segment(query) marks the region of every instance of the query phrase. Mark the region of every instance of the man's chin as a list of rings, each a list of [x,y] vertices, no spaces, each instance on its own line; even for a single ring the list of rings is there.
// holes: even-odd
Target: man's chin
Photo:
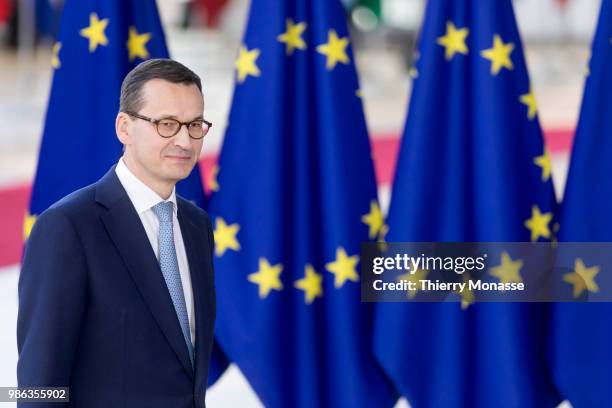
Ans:
[[[195,165],[189,165],[171,166],[167,167],[167,171],[165,173],[167,179],[172,180],[176,183],[177,182],[186,178],[190,175]]]

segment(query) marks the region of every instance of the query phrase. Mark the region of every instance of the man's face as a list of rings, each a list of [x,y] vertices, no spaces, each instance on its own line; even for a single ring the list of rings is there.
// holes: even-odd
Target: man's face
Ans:
[[[202,146],[203,139],[196,140],[190,137],[186,126],[182,126],[180,130],[174,137],[164,138],[158,135],[155,124],[120,113],[124,118],[118,120],[118,134],[126,149],[125,156],[129,168],[147,184],[160,185],[174,184],[189,175],[199,158]],[[138,114],[157,120],[161,119],[170,118],[183,122],[189,122],[202,119],[204,107],[202,94],[196,85],[175,84],[164,80],[156,79],[146,82],[141,91],[144,103]]]

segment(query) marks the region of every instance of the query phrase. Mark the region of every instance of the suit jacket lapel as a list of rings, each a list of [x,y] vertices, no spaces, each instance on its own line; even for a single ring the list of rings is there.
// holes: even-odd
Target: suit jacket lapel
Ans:
[[[210,322],[205,321],[211,316],[211,312],[208,307],[208,303],[205,297],[207,293],[212,293],[212,288],[206,288],[205,271],[206,260],[204,255],[208,249],[206,242],[197,238],[202,236],[207,232],[197,228],[192,221],[185,217],[185,210],[182,211],[182,205],[180,199],[178,202],[178,218],[188,258],[194,298],[195,327],[196,331],[195,342],[195,351],[196,385],[199,381],[199,377],[203,374],[205,375],[208,373],[201,373],[201,368],[206,366],[206,355],[204,354],[205,340],[208,334],[204,332]]]
[[[97,201],[104,205],[108,209],[100,216],[112,240],[119,251],[138,289],[149,308],[159,327],[189,375],[193,378],[194,374],[185,342],[171,298],[157,260],[151,247],[140,219],[127,194],[121,185],[116,175],[113,167],[99,183],[96,196]]]

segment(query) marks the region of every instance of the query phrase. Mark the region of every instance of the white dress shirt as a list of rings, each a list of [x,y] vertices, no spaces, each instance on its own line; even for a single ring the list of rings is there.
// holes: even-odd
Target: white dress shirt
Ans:
[[[118,163],[115,170],[118,177],[141,220],[152,248],[159,262],[159,246],[158,242],[159,230],[159,221],[152,208],[160,202],[164,201],[159,195],[135,176],[128,168],[121,157]],[[177,216],[177,203],[175,190],[174,188],[170,196],[167,201],[173,202],[173,229],[174,241],[179,270],[186,304],[190,329],[191,340],[195,345],[195,328],[193,294],[190,275],[190,271],[186,251]]]

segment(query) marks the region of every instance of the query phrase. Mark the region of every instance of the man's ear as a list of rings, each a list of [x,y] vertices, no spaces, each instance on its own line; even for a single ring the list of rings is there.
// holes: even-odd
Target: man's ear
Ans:
[[[125,146],[131,143],[130,132],[130,119],[128,115],[123,112],[119,112],[116,118],[115,126],[116,134],[120,142]]]

